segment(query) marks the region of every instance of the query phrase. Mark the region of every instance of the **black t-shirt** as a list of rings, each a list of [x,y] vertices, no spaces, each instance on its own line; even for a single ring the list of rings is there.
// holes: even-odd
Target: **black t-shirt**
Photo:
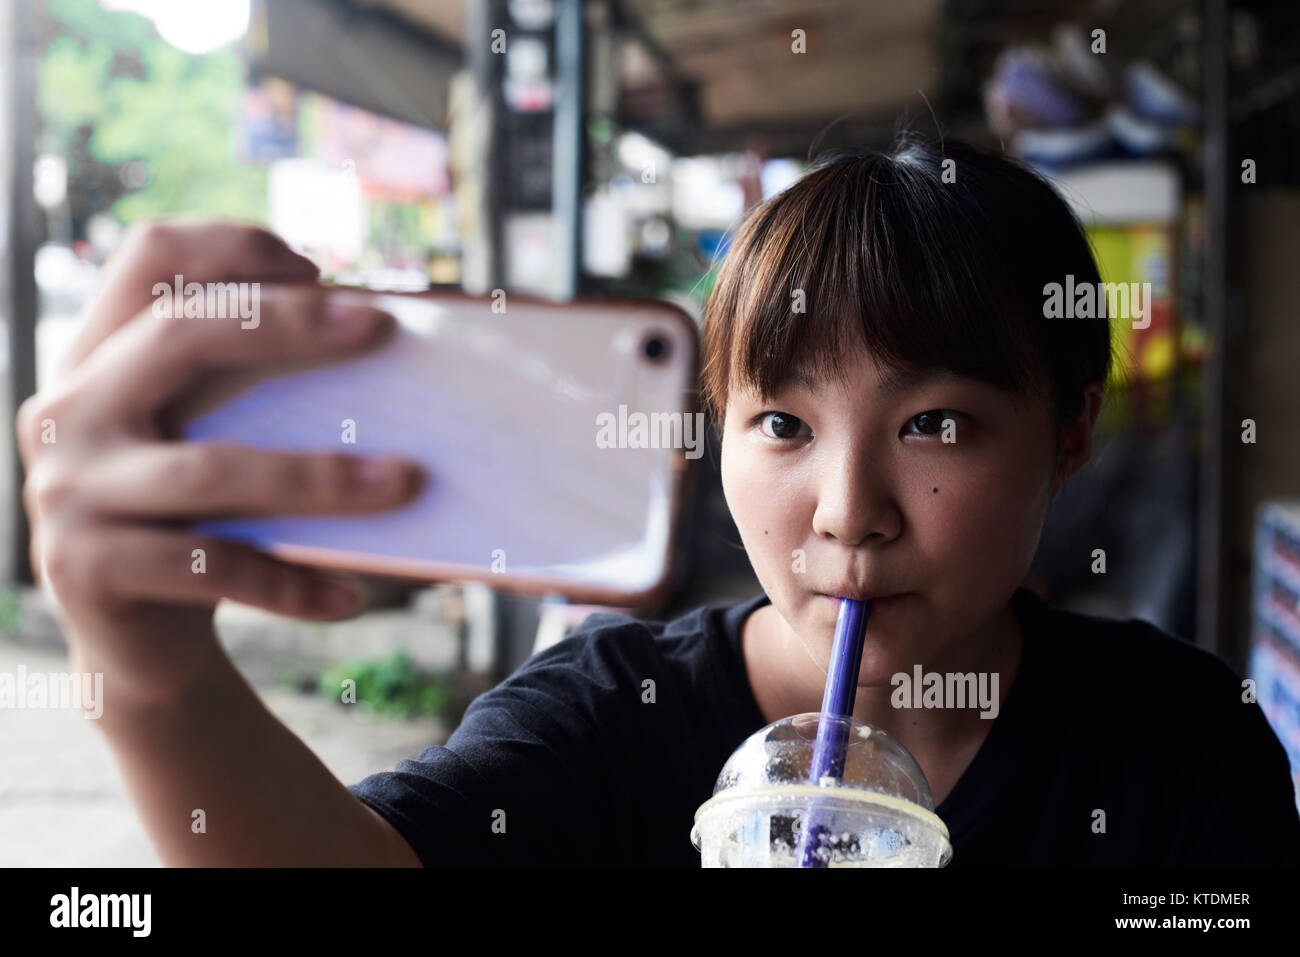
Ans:
[[[1300,865],[1300,820],[1286,755],[1257,703],[1243,703],[1242,681],[1221,659],[1142,620],[1120,621],[1056,610],[1022,587],[1010,601],[1024,634],[1022,666],[974,760],[936,810],[951,831],[952,866],[1120,865],[1153,866]],[[571,636],[535,655],[505,682],[474,700],[449,740],[349,788],[400,832],[426,865],[607,865],[700,866],[689,836],[696,810],[712,793],[718,773],[736,746],[765,725],[745,670],[739,630],[747,615],[770,600],[762,594],[739,604],[705,606],[666,624],[605,613],[591,615]]]

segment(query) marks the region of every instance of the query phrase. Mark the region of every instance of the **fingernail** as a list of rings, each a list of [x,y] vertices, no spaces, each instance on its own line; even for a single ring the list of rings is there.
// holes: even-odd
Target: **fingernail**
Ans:
[[[361,335],[373,331],[387,319],[387,314],[368,307],[342,303],[330,303],[327,308],[326,315],[329,330],[333,333],[344,337]]]
[[[363,603],[364,593],[359,586],[319,579],[313,587],[313,604],[321,611],[328,614],[342,613],[356,608]]]
[[[395,486],[405,479],[406,470],[402,463],[391,460],[381,460],[367,459],[360,464],[359,471],[360,478],[365,485],[377,489],[385,489]]]

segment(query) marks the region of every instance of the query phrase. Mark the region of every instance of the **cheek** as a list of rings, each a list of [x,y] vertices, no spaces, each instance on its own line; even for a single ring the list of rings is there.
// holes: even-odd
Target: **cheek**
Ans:
[[[1007,583],[1018,584],[1031,562],[1041,531],[1050,489],[1045,464],[1041,475],[1032,464],[1009,455],[993,457],[982,463],[967,463],[945,476],[935,476],[926,487],[913,491],[914,505],[909,509],[918,538],[945,571],[950,582],[963,581],[969,587],[1005,588]]]
[[[789,505],[795,490],[782,487],[763,466],[762,456],[748,449],[743,439],[728,441],[724,438],[719,467],[724,497],[755,572],[764,584],[776,581],[789,570],[793,561],[792,550],[802,545],[806,536],[800,529],[800,515]]]

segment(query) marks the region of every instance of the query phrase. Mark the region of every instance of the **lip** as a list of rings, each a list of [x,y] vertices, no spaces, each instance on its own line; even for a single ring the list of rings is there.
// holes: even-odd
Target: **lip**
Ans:
[[[871,601],[873,604],[883,602],[902,597],[909,593],[895,593],[884,595],[869,595],[863,592],[846,589],[842,595],[835,595],[827,593],[817,593],[820,595],[831,598],[836,601],[846,597],[859,601]]]

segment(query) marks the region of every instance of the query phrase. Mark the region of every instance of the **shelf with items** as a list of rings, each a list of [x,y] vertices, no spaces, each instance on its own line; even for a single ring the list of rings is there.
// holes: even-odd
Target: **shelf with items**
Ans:
[[[1253,637],[1248,669],[1249,676],[1255,683],[1256,699],[1288,754],[1300,804],[1300,500],[1266,502],[1260,507],[1255,530],[1253,582]]]

